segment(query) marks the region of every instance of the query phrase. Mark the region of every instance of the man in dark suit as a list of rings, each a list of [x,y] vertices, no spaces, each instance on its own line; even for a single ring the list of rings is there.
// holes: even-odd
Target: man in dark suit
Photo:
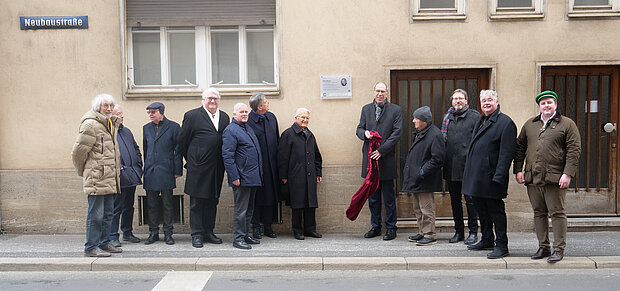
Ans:
[[[146,107],[151,121],[143,127],[144,173],[144,182],[143,186],[146,191],[147,197],[150,235],[145,242],[147,245],[159,240],[159,224],[160,218],[163,214],[163,222],[164,240],[166,244],[170,245],[174,244],[173,233],[174,212],[173,205],[173,190],[176,186],[176,178],[183,176],[182,158],[177,145],[177,138],[180,127],[178,123],[167,119],[164,115],[165,105],[159,102],[155,102]]]
[[[362,174],[362,178],[366,178],[369,155],[368,150],[371,137],[369,131],[377,131],[382,138],[381,144],[378,149],[370,154],[370,158],[378,160],[380,172],[380,184],[378,189],[368,200],[371,216],[371,222],[372,228],[364,236],[366,239],[381,235],[382,220],[381,217],[381,201],[382,195],[385,206],[386,217],[385,222],[387,230],[383,238],[385,240],[393,240],[396,236],[396,219],[397,221],[394,181],[398,176],[397,171],[395,154],[396,146],[401,136],[402,120],[402,112],[399,106],[389,103],[387,98],[388,94],[387,85],[382,82],[378,82],[374,87],[374,98],[373,102],[364,106],[361,113],[360,121],[357,127],[356,134],[358,138],[364,141],[362,150],[363,154]]]
[[[479,243],[467,246],[471,250],[494,250],[487,254],[487,258],[492,259],[502,258],[509,255],[505,206],[502,199],[506,197],[509,180],[509,169],[516,152],[516,126],[510,117],[500,112],[497,92],[490,90],[481,90],[480,95],[480,103],[483,114],[474,127],[473,136],[466,159],[465,169],[463,178],[462,189],[462,194],[472,196],[474,205],[479,216],[482,236]],[[495,227],[495,234],[492,232]]]
[[[254,204],[254,211],[252,220],[253,234],[254,238],[262,239],[261,226],[261,222],[264,227],[264,235],[273,238],[277,236],[272,229],[272,223],[274,219],[274,206],[276,206],[278,201],[278,191],[279,181],[277,156],[279,139],[279,133],[278,122],[275,115],[269,111],[269,103],[264,94],[255,94],[250,97],[249,104],[252,110],[249,114],[249,119],[247,124],[254,132],[258,139],[260,146],[264,170],[263,185],[257,189]]]
[[[231,120],[228,115],[219,109],[220,95],[219,91],[213,88],[209,88],[202,93],[202,106],[191,110],[185,113],[181,130],[179,136],[179,144],[181,152],[186,161],[187,176],[184,192],[190,196],[190,224],[192,240],[192,246],[199,248],[203,247],[203,242],[221,244],[222,240],[215,235],[213,231],[215,226],[216,215],[224,174],[224,166],[222,156],[222,133]]]

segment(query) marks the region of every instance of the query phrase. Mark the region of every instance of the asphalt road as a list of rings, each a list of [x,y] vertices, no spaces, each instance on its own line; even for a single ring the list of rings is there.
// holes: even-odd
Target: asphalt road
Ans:
[[[516,270],[434,271],[293,271],[279,272],[273,271],[255,272],[4,272],[0,273],[0,290],[114,290],[118,288],[135,291],[146,290],[209,290],[390,290],[451,290],[464,288],[474,290],[597,290],[617,290],[620,285],[620,269],[599,269],[597,270]]]

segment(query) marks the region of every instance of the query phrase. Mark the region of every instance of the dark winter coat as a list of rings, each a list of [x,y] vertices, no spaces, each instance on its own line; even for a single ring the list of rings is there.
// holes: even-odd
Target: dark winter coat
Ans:
[[[462,181],[468,149],[476,122],[480,119],[480,115],[475,109],[468,109],[460,115],[449,114],[448,119],[450,120],[447,133],[446,150],[446,154],[443,169],[444,180],[452,181]]]
[[[413,140],[408,153],[406,163],[403,172],[403,180],[401,192],[410,193],[421,193],[438,192],[442,191],[442,176],[441,169],[445,155],[445,146],[443,136],[439,128],[432,124],[428,124],[427,127],[420,131],[414,130],[413,135]]]
[[[356,134],[358,138],[364,141],[362,149],[363,159],[361,177],[365,178],[367,174],[368,160],[368,154],[369,140],[365,138],[365,130],[377,131],[382,138],[381,146],[377,149],[382,156],[379,160],[380,180],[389,180],[398,178],[395,154],[397,145],[401,136],[402,122],[402,112],[400,106],[389,103],[386,103],[380,116],[378,121],[376,120],[375,109],[375,105],[371,103],[364,106],[361,112],[360,121],[357,127]]]
[[[294,123],[291,127],[287,129],[282,133],[278,150],[278,158],[280,179],[288,179],[287,183],[290,195],[290,205],[292,209],[309,208],[314,208],[318,207],[317,192],[317,177],[322,177],[322,158],[314,136],[308,129],[309,135],[306,137],[301,128],[298,124]]]
[[[179,137],[179,143],[181,152],[186,161],[185,167],[187,171],[186,181],[184,191],[187,194],[193,197],[215,199],[219,199],[223,181],[224,173],[224,166],[222,156],[222,133],[229,123],[230,119],[226,113],[220,110],[219,125],[218,129],[215,128],[213,123],[208,115],[206,110],[201,106],[185,113],[181,130]]]
[[[121,124],[118,130],[117,137],[117,141],[119,146],[121,163],[120,182],[122,188],[138,186],[142,184],[143,166],[142,156],[140,150],[130,129]]]
[[[549,122],[545,129],[541,131],[543,124],[540,115],[530,119],[524,124],[517,140],[517,151],[515,157],[513,171],[515,174],[523,171],[525,180],[525,185],[537,185],[541,186],[547,184],[557,185],[562,175],[566,174],[574,177],[577,170],[581,151],[581,139],[579,131],[576,125],[569,117],[562,116],[557,111],[556,114]],[[525,171],[522,170],[525,161]]]
[[[251,128],[244,123],[238,121],[234,119],[225,129],[222,136],[223,141],[222,150],[222,155],[228,179],[229,186],[233,187],[233,181],[240,179],[240,187],[246,187],[261,186],[263,173],[261,151],[258,140]]]
[[[279,140],[279,133],[278,122],[275,115],[270,112],[266,112],[263,119],[256,111],[250,111],[247,125],[251,127],[259,141],[263,163],[263,186],[258,188],[255,197],[255,205],[270,206],[276,204],[278,200],[279,182],[277,155]]]
[[[160,124],[159,132],[156,134],[154,122],[150,122],[143,126],[144,173],[144,182],[143,186],[145,190],[162,191],[176,188],[176,180],[175,175],[183,176],[182,159],[177,143],[177,138],[180,128],[179,124],[164,117]]]
[[[515,154],[516,148],[516,126],[510,117],[500,112],[499,105],[497,110],[489,116],[488,120],[482,125],[483,115],[476,123],[467,156],[462,186],[462,194],[469,195],[475,197],[497,199],[501,199],[506,197],[509,180],[509,169]]]

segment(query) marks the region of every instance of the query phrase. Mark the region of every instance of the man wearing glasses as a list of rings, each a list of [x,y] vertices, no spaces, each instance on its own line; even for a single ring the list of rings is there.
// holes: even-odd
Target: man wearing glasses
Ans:
[[[372,102],[365,105],[362,109],[360,120],[356,132],[357,137],[364,142],[362,150],[363,153],[362,178],[366,178],[369,159],[369,144],[372,137],[369,131],[374,131],[378,132],[382,139],[379,147],[375,151],[370,153],[370,158],[378,160],[380,172],[380,182],[378,190],[372,195],[368,199],[371,216],[371,230],[364,235],[365,238],[372,238],[381,235],[382,222],[381,211],[381,202],[382,196],[384,201],[386,215],[385,222],[387,230],[383,238],[385,240],[391,240],[395,238],[397,229],[396,224],[397,219],[395,198],[394,181],[398,176],[397,172],[395,155],[396,147],[401,135],[402,121],[402,115],[401,108],[397,105],[389,103],[387,84],[380,82],[374,86],[374,98]]]
[[[223,241],[215,235],[213,231],[215,225],[216,215],[224,174],[224,167],[222,155],[222,133],[231,120],[228,115],[219,109],[220,95],[219,91],[213,88],[209,88],[202,93],[202,105],[185,113],[179,137],[180,150],[186,162],[185,167],[187,171],[186,181],[184,192],[190,196],[190,224],[193,247],[199,248],[203,247],[203,242],[207,242],[220,245]]]

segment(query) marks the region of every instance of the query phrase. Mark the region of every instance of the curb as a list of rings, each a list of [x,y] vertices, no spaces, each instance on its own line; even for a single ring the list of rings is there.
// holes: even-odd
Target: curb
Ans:
[[[532,260],[528,257],[510,257],[494,260],[478,257],[244,257],[235,257],[155,258],[0,258],[0,271],[253,271],[259,268],[263,270],[280,271],[355,270],[468,270],[491,269],[591,269],[620,268],[620,256],[595,256],[591,257],[565,257],[562,261],[551,265],[544,260]]]

